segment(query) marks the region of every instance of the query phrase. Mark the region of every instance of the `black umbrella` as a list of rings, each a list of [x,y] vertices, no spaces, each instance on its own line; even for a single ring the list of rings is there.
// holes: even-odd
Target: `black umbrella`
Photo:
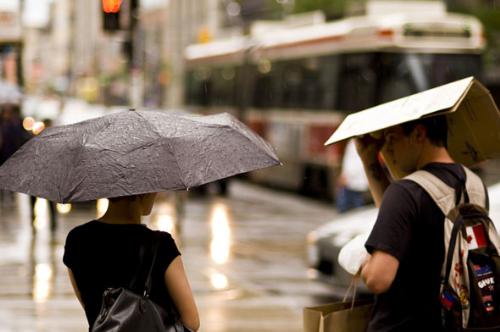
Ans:
[[[171,190],[186,189],[238,174],[280,164],[271,146],[232,116],[228,114],[201,116],[150,111],[125,111],[70,125],[49,128],[28,142],[0,167],[0,189],[5,189],[64,203]]]

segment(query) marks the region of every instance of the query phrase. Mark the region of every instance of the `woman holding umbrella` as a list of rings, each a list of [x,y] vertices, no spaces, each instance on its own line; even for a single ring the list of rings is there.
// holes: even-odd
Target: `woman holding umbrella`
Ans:
[[[141,223],[141,216],[150,215],[154,202],[156,193],[116,198],[110,198],[109,207],[105,215],[98,220],[91,221],[75,228],[68,235],[65,247],[64,262],[68,268],[70,279],[77,297],[84,308],[89,325],[93,327],[101,309],[102,295],[107,288],[127,287],[133,278],[141,269],[141,261],[137,254],[141,245],[158,241],[159,245],[152,274],[152,285],[150,293],[151,300],[163,307],[175,307],[182,324],[191,331],[197,331],[200,324],[196,305],[183,266],[182,259],[173,239],[169,233],[151,230]],[[136,293],[141,293],[142,289],[135,289]]]
[[[141,224],[141,217],[150,213],[157,192],[187,189],[238,174],[280,164],[272,147],[242,123],[229,114],[202,116],[150,111],[125,111],[70,125],[49,128],[29,141],[0,168],[0,188],[24,193],[62,203],[86,201],[110,197],[109,211],[101,218],[77,227],[68,234],[63,262],[69,267],[70,277],[93,331],[110,331],[106,328],[96,329],[95,322],[99,323],[106,312],[99,312],[99,308],[108,308],[107,294],[115,295],[108,289],[122,291],[128,284],[130,292],[120,293],[136,297],[140,294],[148,305],[154,302],[164,308],[175,307],[184,326],[195,331],[199,326],[198,314],[178,250],[169,233],[154,232]],[[115,331],[164,331],[164,329],[129,329]],[[137,302],[142,312],[143,302]]]

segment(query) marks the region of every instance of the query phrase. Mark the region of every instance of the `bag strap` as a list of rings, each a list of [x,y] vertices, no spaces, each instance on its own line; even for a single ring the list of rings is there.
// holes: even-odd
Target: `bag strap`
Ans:
[[[451,272],[453,257],[455,253],[455,248],[459,234],[459,231],[463,228],[464,222],[463,218],[459,215],[455,221],[452,230],[449,242],[449,245],[445,262],[444,271],[444,277],[441,281],[442,284],[446,284],[449,278]]]
[[[152,284],[152,274],[155,264],[158,250],[159,246],[159,241],[156,236],[153,236],[153,241],[152,252],[153,256],[152,260],[146,279],[144,287],[144,294],[145,296],[149,296],[151,290]]]
[[[352,291],[351,305],[350,309],[352,310],[354,307],[355,302],[356,298],[357,289],[358,283],[360,276],[360,274],[356,274],[356,275],[352,277],[351,282],[345,294],[342,302],[347,302],[347,300]]]
[[[147,268],[147,274],[145,278],[144,284],[140,288],[144,296],[149,296],[152,285],[152,273],[156,260],[159,245],[159,241],[154,233],[153,235],[152,245],[149,248],[152,255],[151,264]],[[130,284],[130,289],[136,289],[135,287],[138,282],[140,276],[142,276],[145,269],[144,266],[147,259],[147,252],[148,246],[145,244],[146,240],[142,239],[139,250],[139,264],[138,269],[133,278]]]

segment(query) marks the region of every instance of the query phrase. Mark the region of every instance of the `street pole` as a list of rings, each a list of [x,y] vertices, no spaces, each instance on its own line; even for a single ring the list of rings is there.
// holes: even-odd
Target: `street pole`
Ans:
[[[128,33],[129,55],[128,63],[130,79],[129,100],[131,107],[136,109],[142,107],[143,91],[143,79],[141,67],[141,61],[140,52],[142,51],[138,44],[140,39],[139,32],[139,19],[138,0],[130,0],[129,25]]]
[[[252,72],[251,70],[250,51],[249,45],[245,45],[243,56],[242,69],[240,80],[241,78],[240,101],[238,108],[237,116],[240,121],[245,121],[245,112],[248,107],[250,103],[250,92],[249,90],[253,87],[250,85]],[[242,31],[244,36],[251,36],[251,28],[252,22],[249,20],[244,20],[243,22]]]

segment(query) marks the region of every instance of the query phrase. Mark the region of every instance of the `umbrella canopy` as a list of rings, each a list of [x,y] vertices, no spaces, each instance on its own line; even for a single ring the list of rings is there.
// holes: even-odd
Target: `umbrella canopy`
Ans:
[[[280,164],[271,146],[230,114],[204,116],[148,111],[124,111],[70,125],[49,128],[28,142],[0,167],[0,188],[45,198],[58,202],[74,202],[170,190],[187,189],[237,174]]]

